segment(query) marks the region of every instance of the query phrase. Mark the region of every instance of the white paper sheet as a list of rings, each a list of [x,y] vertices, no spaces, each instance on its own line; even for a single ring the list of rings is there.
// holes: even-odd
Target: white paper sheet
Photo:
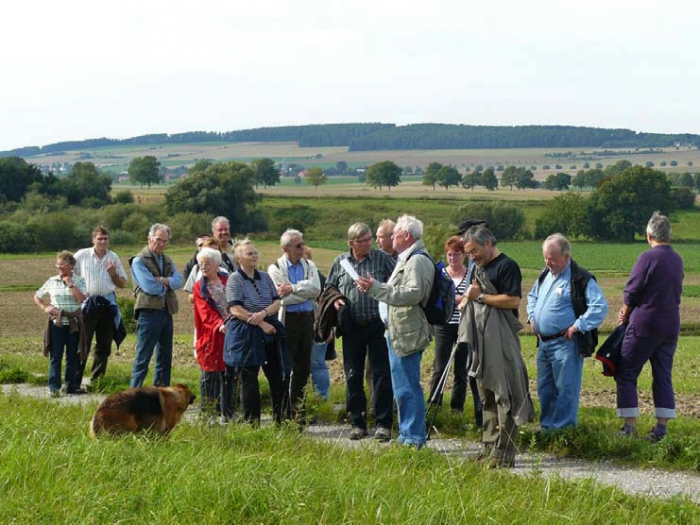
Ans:
[[[352,265],[349,261],[348,259],[342,259],[340,262],[341,265],[350,276],[353,280],[357,280],[359,276]]]

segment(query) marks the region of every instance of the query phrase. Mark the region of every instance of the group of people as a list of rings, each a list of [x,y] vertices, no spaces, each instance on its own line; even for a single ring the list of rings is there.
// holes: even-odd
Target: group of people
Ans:
[[[447,324],[431,327],[422,308],[430,298],[436,268],[423,243],[423,222],[407,214],[395,221],[382,220],[374,237],[369,225],[359,222],[348,227],[348,251],[335,258],[327,278],[315,267],[301,231],[289,229],[280,236],[281,256],[264,271],[258,268],[259,254],[250,238],[231,243],[229,222],[224,216],[213,219],[212,233],[197,237],[197,251],[181,276],[166,251],[171,231],[165,223],[151,226],[146,247],[129,261],[134,287],[137,343],[130,386],[142,386],[155,351],[154,385],[170,385],[173,339],[173,316],[179,310],[176,290],[185,286],[195,310],[195,355],[201,370],[200,388],[203,408],[227,421],[233,417],[238,389],[244,420],[259,425],[261,414],[259,368],[267,376],[275,422],[291,419],[306,424],[306,391],[309,378],[319,394],[327,398],[330,379],[325,358],[335,337],[341,337],[350,440],[369,436],[368,415],[374,413],[374,439],[390,441],[397,406],[399,443],[420,449],[426,442],[425,400],[420,379],[422,355],[435,337],[435,353],[429,399],[440,404],[449,365],[453,365],[452,410],[463,412],[468,385],[473,395],[476,424],[483,427],[483,459],[497,468],[514,465],[517,427],[535,418],[518,334],[524,325],[517,318],[522,296],[522,276],[518,264],[501,251],[486,221],[467,220],[445,244],[445,275],[455,283],[455,311]],[[541,245],[545,267],[527,295],[527,323],[537,338],[537,388],[542,432],[577,425],[584,357],[590,356],[597,343],[597,329],[605,318],[609,307],[594,277],[571,258],[571,244],[562,234],[552,234]],[[679,307],[683,276],[683,262],[670,245],[671,231],[669,219],[655,212],[647,226],[648,251],[638,258],[625,289],[618,322],[627,325],[616,377],[618,416],[625,419],[623,434],[637,435],[637,379],[645,362],[651,361],[657,422],[649,437],[654,441],[665,437],[667,421],[676,416],[670,370],[680,329]],[[92,337],[97,339],[91,377],[93,381],[105,374],[112,340],[119,344],[125,334],[114,291],[125,286],[128,278],[116,254],[109,249],[109,231],[99,226],[93,233],[93,248],[57,254],[57,273],[36,292],[35,302],[47,315],[44,352],[50,357],[49,388],[53,396],[60,392],[62,356],[66,354],[65,381],[67,394],[82,394],[81,382]],[[364,389],[365,378],[370,392],[369,404]]]

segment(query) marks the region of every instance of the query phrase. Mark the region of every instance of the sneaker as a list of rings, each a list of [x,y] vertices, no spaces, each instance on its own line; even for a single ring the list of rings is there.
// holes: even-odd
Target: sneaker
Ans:
[[[368,432],[366,428],[354,427],[352,427],[351,431],[350,431],[348,436],[350,440],[360,440],[367,436]]]
[[[391,430],[387,428],[383,427],[377,427],[374,434],[374,439],[383,442],[389,442],[391,439]]]
[[[637,438],[638,436],[638,431],[636,426],[630,425],[626,422],[623,427],[619,432],[618,435],[622,437],[626,437]]]

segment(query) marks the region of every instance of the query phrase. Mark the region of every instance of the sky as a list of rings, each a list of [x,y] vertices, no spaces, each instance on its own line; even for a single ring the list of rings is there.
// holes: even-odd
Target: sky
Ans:
[[[122,139],[145,134],[196,131],[226,131],[272,126],[352,122],[381,122],[401,125],[427,122],[481,125],[557,124],[629,129],[657,133],[700,133],[700,30],[700,2],[688,0],[589,0],[584,2],[473,0],[196,0],[122,0],[111,2],[72,0],[20,0],[0,4],[0,67],[0,150],[101,137]]]

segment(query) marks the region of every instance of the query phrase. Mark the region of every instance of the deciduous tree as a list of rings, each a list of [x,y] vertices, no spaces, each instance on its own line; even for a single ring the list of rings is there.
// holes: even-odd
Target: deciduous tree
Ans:
[[[256,189],[260,183],[265,187],[273,186],[280,182],[280,177],[279,170],[277,169],[273,160],[269,158],[254,159],[251,164],[252,169],[255,171],[255,183]]]
[[[319,185],[323,185],[327,182],[327,178],[323,171],[323,169],[319,167],[312,167],[307,169],[304,177],[304,179],[308,185],[313,185],[316,190]]]
[[[130,181],[134,184],[140,184],[141,188],[145,184],[150,188],[152,184],[158,184],[163,180],[160,171],[160,162],[153,156],[145,156],[143,157],[135,157],[130,163],[128,170]]]
[[[382,161],[371,165],[367,173],[366,182],[374,187],[379,186],[380,191],[384,185],[390,190],[392,186],[397,186],[401,181],[401,176],[402,170],[398,165],[391,161]]]

